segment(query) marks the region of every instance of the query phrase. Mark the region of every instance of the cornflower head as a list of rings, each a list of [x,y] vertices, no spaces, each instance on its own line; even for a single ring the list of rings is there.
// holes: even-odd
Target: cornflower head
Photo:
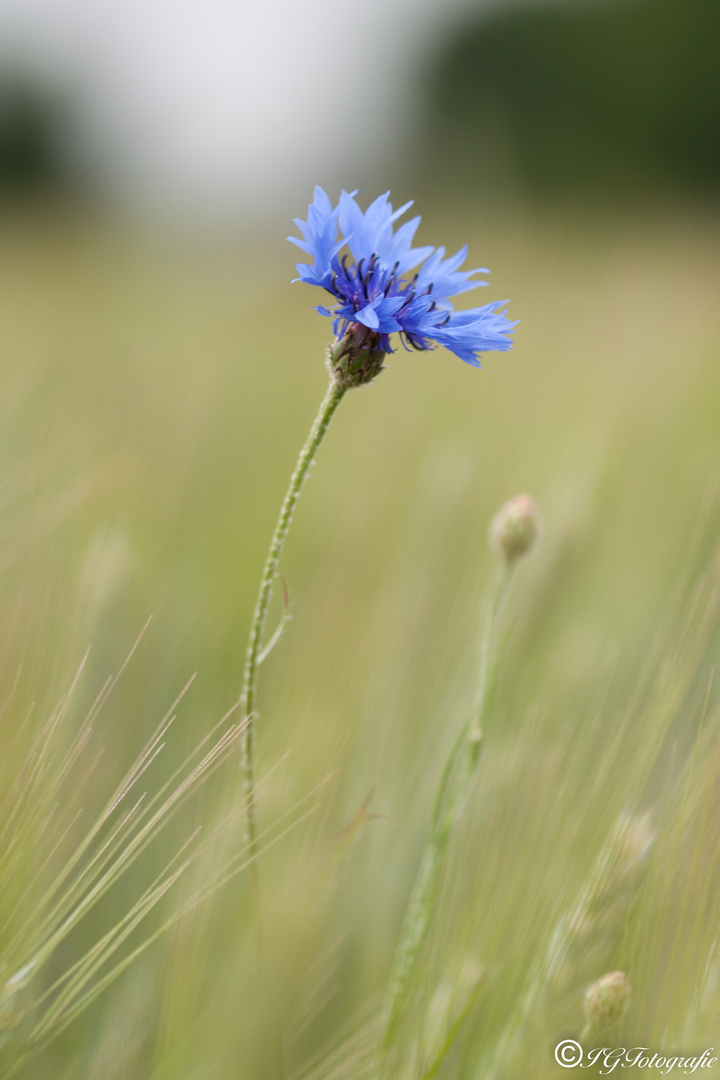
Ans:
[[[441,344],[467,363],[478,367],[481,352],[510,350],[513,344],[508,335],[515,325],[501,309],[508,301],[495,301],[481,307],[455,312],[451,298],[488,283],[471,279],[488,269],[459,270],[467,257],[467,245],[446,259],[444,247],[411,247],[421,217],[414,217],[393,231],[394,223],[410,208],[412,201],[394,211],[387,192],[376,199],[363,214],[355,199],[356,194],[343,191],[335,208],[324,191],[317,186],[306,220],[295,219],[303,239],[287,238],[313,259],[311,263],[297,263],[298,280],[323,288],[338,301],[333,307],[317,306],[319,313],[332,318],[335,340],[329,351],[329,365],[335,380],[347,388],[371,381],[382,369],[385,356],[391,351],[390,334],[398,333],[404,346],[425,352]]]

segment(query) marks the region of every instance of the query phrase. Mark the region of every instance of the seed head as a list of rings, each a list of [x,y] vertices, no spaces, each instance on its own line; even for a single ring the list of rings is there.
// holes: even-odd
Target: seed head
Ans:
[[[590,986],[585,993],[583,1002],[588,1030],[597,1031],[615,1024],[625,1013],[630,1003],[630,989],[626,975],[621,971],[616,971],[604,975]]]
[[[519,494],[507,501],[501,508],[492,520],[489,531],[490,543],[497,554],[508,563],[512,563],[531,553],[539,538],[541,527],[541,520],[539,510],[533,498],[527,494]]]

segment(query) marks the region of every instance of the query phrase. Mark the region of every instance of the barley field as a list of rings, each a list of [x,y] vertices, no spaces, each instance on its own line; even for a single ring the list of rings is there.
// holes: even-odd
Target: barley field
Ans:
[[[698,1054],[720,1040],[720,707],[713,682],[720,578],[720,215],[707,205],[652,205],[619,213],[432,202],[421,211],[420,243],[470,246],[469,263],[493,269],[480,301],[510,297],[509,315],[520,320],[512,353],[488,353],[479,372],[446,352],[395,352],[377,382],[348,393],[317,456],[282,557],[269,625],[290,616],[260,672],[257,732],[259,860],[248,857],[239,753],[242,664],[259,575],[289,474],[325,389],[329,323],[311,309],[318,299],[294,277],[289,221],[208,240],[153,231],[66,207],[8,206],[2,210],[0,464],[0,1075],[36,1080],[324,1080],[558,1077],[555,1047],[564,1037],[584,1041],[583,993],[603,975],[622,970],[632,990],[592,1046],[645,1047],[666,1057]],[[499,620],[497,677],[473,782],[455,818],[389,1050],[378,1051],[386,987],[431,820],[434,791],[476,694],[481,615],[494,568],[487,527],[503,501],[529,491],[544,519],[539,549],[518,567]]]

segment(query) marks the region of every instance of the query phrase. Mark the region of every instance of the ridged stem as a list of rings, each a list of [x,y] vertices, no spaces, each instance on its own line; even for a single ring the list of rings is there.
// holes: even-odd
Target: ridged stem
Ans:
[[[246,813],[247,840],[251,857],[256,862],[258,853],[254,766],[257,681],[263,635],[277,569],[297,501],[317,451],[327,431],[333,415],[347,388],[332,379],[292,474],[270,545],[261,580],[248,640],[240,704],[241,716],[247,721],[242,742],[242,765]]]

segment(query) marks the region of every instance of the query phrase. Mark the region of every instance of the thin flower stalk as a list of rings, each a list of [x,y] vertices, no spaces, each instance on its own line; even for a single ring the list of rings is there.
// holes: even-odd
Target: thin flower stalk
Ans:
[[[304,483],[319,447],[326,434],[333,416],[347,389],[333,378],[329,386],[306,442],[301,451],[284,498],[263,571],[249,635],[240,703],[241,714],[246,720],[242,741],[242,764],[247,812],[247,839],[252,856],[257,857],[257,831],[255,782],[254,778],[256,701],[258,672],[262,651],[262,639],[279,562],[295,508]]]

